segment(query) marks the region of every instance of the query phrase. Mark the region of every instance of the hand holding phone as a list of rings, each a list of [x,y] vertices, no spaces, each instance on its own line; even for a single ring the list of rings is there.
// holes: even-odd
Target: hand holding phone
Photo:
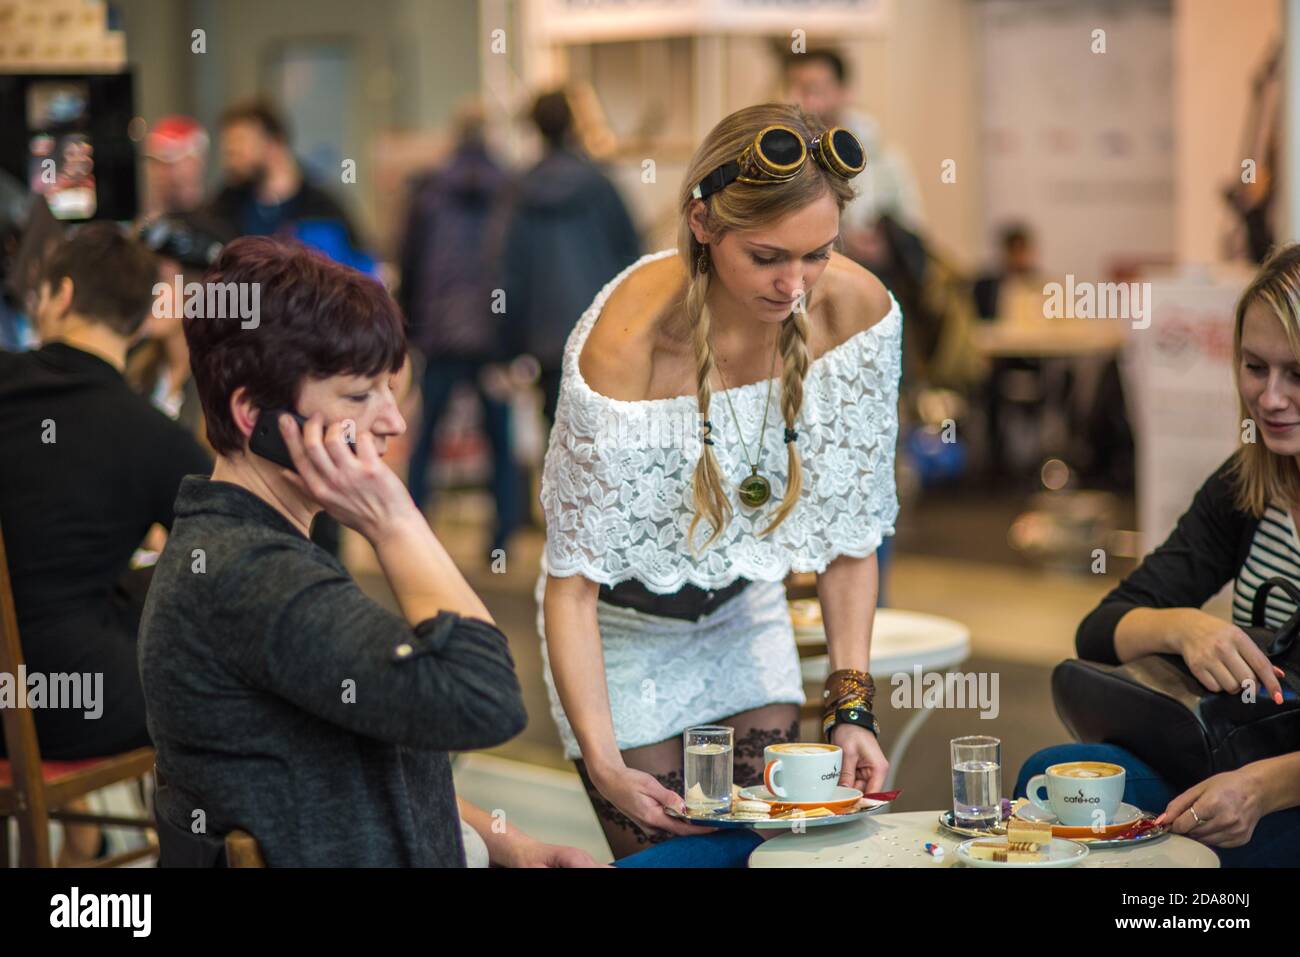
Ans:
[[[424,525],[424,519],[414,504],[403,482],[379,456],[373,436],[368,432],[346,442],[353,456],[342,456],[335,443],[346,434],[347,422],[326,424],[303,417],[292,410],[263,410],[250,440],[250,450],[287,470],[286,480],[316,502],[339,522],[359,532],[373,543],[403,523]],[[290,449],[291,444],[303,463],[302,473],[296,468]],[[281,417],[287,413],[298,425],[280,425]]]
[[[306,425],[308,418],[291,409],[268,409],[261,411],[250,439],[250,451],[284,468],[297,472],[279,425],[280,416],[286,414],[292,417],[301,429]],[[347,443],[355,455],[356,445],[354,440],[349,439]]]

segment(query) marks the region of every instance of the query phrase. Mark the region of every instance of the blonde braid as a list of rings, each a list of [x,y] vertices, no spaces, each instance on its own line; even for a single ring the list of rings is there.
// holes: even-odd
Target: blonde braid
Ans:
[[[697,370],[697,400],[701,422],[708,419],[711,399],[710,379],[714,364],[709,338],[710,316],[706,301],[710,275],[708,271],[696,273],[692,264],[684,301],[685,310],[691,330]],[[702,452],[693,477],[693,496],[694,514],[688,530],[688,540],[691,544],[693,554],[699,555],[694,545],[694,531],[701,518],[706,516],[714,529],[699,549],[707,548],[723,531],[730,522],[732,509],[723,486],[721,471],[710,444],[702,443]]]
[[[803,308],[796,308],[781,326],[780,345],[783,358],[783,367],[781,381],[781,406],[786,427],[793,430],[802,405],[804,380],[809,364],[807,341],[808,331],[807,315]],[[786,442],[788,461],[786,492],[770,524],[759,535],[766,535],[782,523],[799,501],[803,485],[802,467],[796,441]]]

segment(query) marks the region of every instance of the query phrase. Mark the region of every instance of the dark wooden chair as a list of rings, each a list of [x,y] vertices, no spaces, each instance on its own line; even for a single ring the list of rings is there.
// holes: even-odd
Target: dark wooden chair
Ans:
[[[42,761],[30,708],[0,708],[0,717],[8,759],[0,759],[0,868],[9,866],[9,817],[17,821],[19,866],[50,867],[49,821],[154,830],[152,819],[83,813],[65,809],[68,804],[106,786],[140,779],[152,770],[154,762],[153,748],[142,748],[127,753],[76,761]],[[3,537],[0,531],[0,672],[17,678],[23,658]],[[152,844],[93,863],[98,867],[116,866],[157,854],[156,845]]]

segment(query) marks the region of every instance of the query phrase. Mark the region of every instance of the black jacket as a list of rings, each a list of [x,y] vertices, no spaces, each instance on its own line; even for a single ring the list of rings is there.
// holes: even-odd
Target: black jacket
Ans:
[[[183,476],[210,470],[210,459],[193,436],[132,390],[117,369],[98,356],[57,341],[31,352],[0,353],[0,514],[25,661],[30,673],[82,672],[103,675],[102,716],[86,721],[78,711],[56,708],[32,710],[43,758],[69,760],[107,754],[146,744],[144,706],[134,657],[139,603],[122,588],[132,556],[153,524],[172,526],[174,501]]]
[[[481,144],[462,144],[444,166],[412,182],[410,208],[399,252],[401,283],[396,297],[407,319],[409,340],[429,359],[459,358],[483,360],[511,359],[514,355],[504,355],[501,340],[502,317],[491,310],[499,266],[492,259],[499,251],[501,237],[492,233],[501,228],[501,200],[510,180]]]
[[[1076,635],[1076,648],[1079,658],[1119,665],[1114,642],[1114,629],[1124,614],[1136,607],[1165,608],[1200,607],[1235,577],[1248,557],[1260,519],[1233,506],[1233,489],[1229,471],[1233,458],[1229,458],[1206,480],[1166,541],[1149,555],[1081,622]]]
[[[602,287],[640,256],[640,240],[618,190],[592,161],[563,147],[551,151],[518,181],[513,192],[501,268],[506,299],[504,322],[508,353],[532,353],[545,369],[559,369],[568,336]]]
[[[461,866],[465,859],[448,751],[496,746],[523,730],[526,714],[505,636],[488,622],[446,611],[413,627],[366,596],[339,562],[299,533],[285,517],[251,492],[232,484],[193,476],[185,478],[176,501],[176,522],[154,574],[139,632],[140,668],[161,781],[156,810],[172,827],[192,831],[199,820],[210,837],[243,828],[257,839],[268,866]]]
[[[365,248],[364,239],[343,207],[333,196],[309,180],[304,172],[299,191],[281,203],[275,217],[278,224],[269,234],[275,234],[277,230],[303,222],[322,221],[340,224],[350,244],[355,249]],[[222,188],[204,212],[218,220],[223,228],[231,235],[266,234],[263,229],[255,229],[251,219],[251,212],[256,203],[255,190],[250,186],[227,186]]]

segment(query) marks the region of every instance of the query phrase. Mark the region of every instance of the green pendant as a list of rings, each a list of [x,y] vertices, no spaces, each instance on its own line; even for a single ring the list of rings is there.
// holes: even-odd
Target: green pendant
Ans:
[[[739,486],[739,498],[744,505],[756,508],[767,502],[771,495],[771,487],[767,480],[757,474],[756,469],[752,474],[744,479]]]

